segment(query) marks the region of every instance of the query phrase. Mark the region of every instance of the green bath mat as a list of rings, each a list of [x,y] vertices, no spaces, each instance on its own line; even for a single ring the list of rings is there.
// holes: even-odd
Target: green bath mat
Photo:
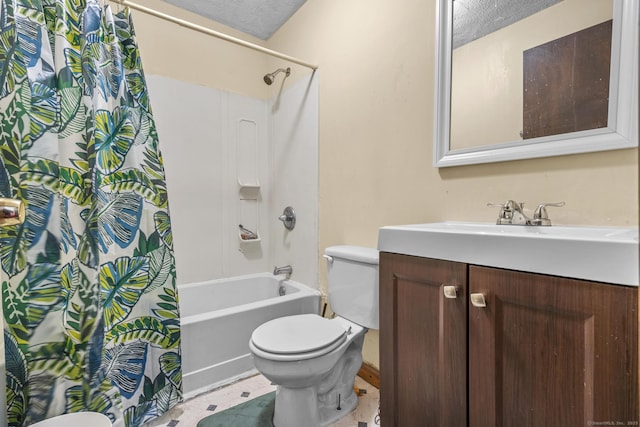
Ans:
[[[272,421],[275,404],[275,391],[259,397],[204,418],[198,422],[197,427],[273,427]]]

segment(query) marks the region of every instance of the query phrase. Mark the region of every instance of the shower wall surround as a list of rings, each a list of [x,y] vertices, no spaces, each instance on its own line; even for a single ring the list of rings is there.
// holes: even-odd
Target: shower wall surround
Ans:
[[[150,74],[147,80],[165,166],[173,230],[178,285],[272,270],[274,265],[292,264],[295,279],[314,288],[318,288],[318,119],[317,76],[310,76],[284,86],[281,92],[271,99],[263,100]],[[278,219],[284,207],[294,206],[299,219],[293,232],[286,231]],[[259,241],[242,241],[239,237],[239,223],[259,234]]]
[[[320,255],[318,251],[319,244],[318,213],[319,194],[318,189],[318,91],[319,71],[313,75],[289,85],[288,79],[280,96],[269,100],[269,169],[271,189],[269,196],[269,223],[271,228],[268,249],[274,265],[292,265],[294,280],[319,289],[318,268],[325,268],[324,260],[319,264]],[[286,206],[292,206],[295,210],[297,218],[295,228],[291,231],[287,231],[280,220],[276,220]]]

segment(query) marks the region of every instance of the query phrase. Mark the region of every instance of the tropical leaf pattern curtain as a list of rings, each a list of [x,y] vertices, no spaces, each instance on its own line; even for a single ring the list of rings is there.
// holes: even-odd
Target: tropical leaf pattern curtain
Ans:
[[[175,280],[175,267],[164,170],[129,10],[116,13],[94,0],[1,0],[0,21],[0,196],[23,199],[28,210],[25,223],[0,230],[5,351],[7,371],[7,417],[10,426],[24,426],[65,412],[92,411],[108,414],[115,426],[137,426],[165,412],[182,399],[179,314]]]

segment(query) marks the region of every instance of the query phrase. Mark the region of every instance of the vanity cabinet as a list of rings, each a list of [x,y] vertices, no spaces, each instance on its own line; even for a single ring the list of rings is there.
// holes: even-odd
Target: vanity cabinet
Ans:
[[[383,427],[444,426],[448,427],[465,426],[541,426],[638,425],[638,288],[605,284],[412,256],[380,252],[380,413]],[[484,297],[486,307],[476,307],[470,301],[471,295]]]
[[[423,426],[465,426],[467,418],[467,300],[467,279],[466,264],[386,253],[380,253],[380,391],[381,395],[380,410],[382,426],[414,427]],[[458,298],[444,298],[443,293],[443,283],[456,286]]]

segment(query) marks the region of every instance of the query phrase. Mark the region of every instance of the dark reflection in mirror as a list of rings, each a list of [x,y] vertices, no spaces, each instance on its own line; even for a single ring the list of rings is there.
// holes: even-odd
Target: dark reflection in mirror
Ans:
[[[523,56],[524,80],[523,103],[523,138],[527,139],[607,127],[612,33],[612,19],[604,22],[524,51]]]

